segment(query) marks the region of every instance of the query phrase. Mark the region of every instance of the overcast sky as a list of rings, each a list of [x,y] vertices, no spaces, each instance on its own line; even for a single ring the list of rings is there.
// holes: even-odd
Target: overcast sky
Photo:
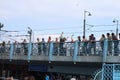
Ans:
[[[105,34],[108,32],[115,32],[116,28],[116,25],[112,22],[114,18],[115,19],[120,20],[120,0],[0,0],[0,22],[4,24],[4,30],[8,30],[13,31],[13,30],[20,31],[17,33],[10,33],[13,34],[27,34],[28,27],[30,27],[33,31],[35,36],[36,35],[40,34],[44,35],[47,35],[54,34],[60,35],[61,32],[64,32],[65,36],[70,36],[73,34],[74,34],[74,38],[79,35],[82,36],[83,28],[83,22],[84,10],[90,11],[89,12],[93,15],[91,16],[86,16],[86,22],[88,25],[87,24],[86,27],[86,32],[87,38],[90,34],[94,33],[93,34],[98,37],[99,36],[103,33]],[[93,26],[89,26],[89,25],[95,25]]]

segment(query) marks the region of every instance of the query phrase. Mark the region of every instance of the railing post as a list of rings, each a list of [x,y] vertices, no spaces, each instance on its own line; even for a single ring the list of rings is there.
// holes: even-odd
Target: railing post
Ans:
[[[9,58],[10,56],[10,60],[11,62],[13,58],[14,48],[14,43],[11,43],[10,46],[10,53]]]
[[[106,64],[106,60],[108,51],[108,40],[106,39],[105,38],[104,43],[103,54],[103,58],[102,71],[102,80],[104,80],[104,73],[105,69],[104,69]]]
[[[77,60],[78,48],[78,41],[75,41],[74,44],[74,49],[73,60],[75,64]]]
[[[108,40],[106,39],[105,38],[104,43],[103,56],[103,63],[106,62],[107,55],[108,51]]]
[[[49,53],[49,63],[51,63],[52,59],[53,47],[53,42],[50,42]]]
[[[31,41],[28,45],[28,62],[30,62],[32,50],[32,45]]]

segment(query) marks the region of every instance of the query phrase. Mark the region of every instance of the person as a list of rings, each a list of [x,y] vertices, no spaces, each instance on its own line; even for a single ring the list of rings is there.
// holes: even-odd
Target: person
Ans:
[[[102,34],[102,35],[99,41],[100,41],[100,45],[103,53],[104,47],[104,41],[106,38],[104,34]]]
[[[24,39],[22,43],[24,51],[24,53],[26,56],[28,52],[28,48],[26,39]]]
[[[27,75],[25,78],[24,76],[24,80],[28,80],[28,79]]]
[[[6,46],[6,50],[8,54],[10,50],[10,45],[11,45],[10,41],[8,41]]]
[[[2,42],[1,51],[3,53],[5,53],[5,43],[6,45],[5,41]]]
[[[82,53],[81,52],[80,50],[81,38],[80,36],[77,37],[78,45],[78,54]]]
[[[49,36],[48,39],[48,43],[52,42],[51,41],[51,36]]]
[[[112,41],[110,34],[110,33],[105,34],[107,35],[108,45],[108,51],[110,55],[112,52],[112,43],[111,39]]]
[[[35,80],[35,77],[33,75],[29,75],[31,76],[28,76],[28,80]]]
[[[85,37],[84,35],[82,38],[82,51],[83,53],[87,53],[87,47],[88,41]]]
[[[89,51],[90,53],[93,52],[92,54],[96,54],[96,41],[94,40],[96,40],[94,36],[94,34],[91,34],[89,37]]]
[[[66,42],[67,38],[64,37],[63,40],[63,55],[67,55],[66,54],[67,43]]]
[[[14,48],[15,52],[13,54],[21,55],[20,54],[20,46],[18,42],[16,40],[14,43]]]
[[[47,56],[50,52],[49,49],[50,51],[50,46],[51,40],[51,36],[48,37],[47,46],[47,54],[46,52]]]
[[[71,43],[75,42],[74,41],[73,36],[75,35],[71,35]]]
[[[75,80],[77,79],[73,77],[69,80]]]
[[[14,80],[13,77],[9,77],[4,80]]]
[[[24,80],[35,80],[35,77],[34,76],[30,74],[31,75],[29,75],[25,77],[24,76]]]
[[[58,54],[59,47],[59,43],[58,38],[55,39],[54,48],[54,53],[57,54]]]
[[[64,33],[62,31],[60,38],[60,43],[59,46],[61,55],[62,54],[64,53],[63,50],[64,39],[63,35]]]
[[[42,54],[46,55],[46,43],[44,38],[42,38],[42,43],[41,41],[42,45]]]
[[[42,51],[41,48],[41,43],[39,39],[40,38],[37,38],[38,49],[38,53],[40,56]]]
[[[45,80],[49,80],[49,75],[47,74],[45,74]]]
[[[112,33],[111,36],[114,46],[114,53],[118,53],[118,45],[119,43],[118,39],[114,33]]]

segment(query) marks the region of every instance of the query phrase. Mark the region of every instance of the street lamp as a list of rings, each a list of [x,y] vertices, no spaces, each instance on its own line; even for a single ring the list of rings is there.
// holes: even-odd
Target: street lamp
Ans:
[[[4,25],[1,23],[0,24],[0,29],[1,31],[1,27],[2,29]]]
[[[113,23],[116,23],[116,35],[118,38],[118,22],[119,22],[116,18],[115,20],[114,18]]]
[[[30,42],[31,42],[32,30],[29,26],[28,29],[29,29],[28,32],[30,38]]]
[[[0,25],[0,32],[1,30],[1,28],[5,27],[4,26],[1,22]],[[0,39],[1,37],[1,32],[0,33]]]
[[[0,55],[3,61],[2,62],[2,77],[5,77],[5,73],[4,66],[4,58],[3,60],[4,55],[2,54]],[[4,25],[1,23],[0,24],[0,32],[2,27],[3,28]],[[0,34],[0,39],[1,37],[1,32]]]
[[[86,25],[86,15],[91,16],[91,13],[87,11],[84,11],[84,18],[83,31],[83,36],[85,36],[85,33],[86,29],[85,31]]]

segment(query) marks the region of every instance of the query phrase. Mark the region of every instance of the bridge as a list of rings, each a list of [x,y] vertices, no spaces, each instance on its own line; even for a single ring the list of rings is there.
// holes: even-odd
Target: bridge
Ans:
[[[87,75],[91,75],[96,71],[100,69],[103,70],[103,65],[108,64],[119,64],[120,62],[120,41],[109,41],[105,40],[102,46],[100,41],[93,42],[95,43],[87,42],[81,42],[77,41],[73,42],[55,43],[56,42],[44,43],[31,43],[33,42],[27,43],[14,43],[2,45],[1,43],[0,48],[0,61],[1,65],[4,64],[11,64],[22,65],[26,65],[30,66],[42,64],[40,65],[47,65],[48,69],[47,68],[47,72],[56,72],[63,73],[78,74]],[[118,42],[117,47],[116,44],[114,42]],[[107,79],[103,79],[103,80],[107,80]],[[111,43],[111,45],[108,44]],[[113,80],[111,79],[109,79],[109,80]],[[117,53],[116,51],[117,49]],[[116,73],[115,75],[117,75]],[[30,70],[30,67],[29,68]],[[114,78],[115,80],[115,77]]]

